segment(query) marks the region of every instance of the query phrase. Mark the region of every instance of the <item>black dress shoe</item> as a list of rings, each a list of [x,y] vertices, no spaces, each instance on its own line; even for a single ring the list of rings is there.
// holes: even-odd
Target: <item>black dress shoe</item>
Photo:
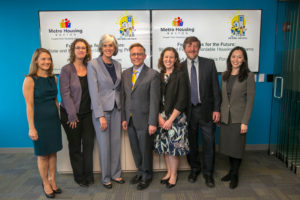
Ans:
[[[146,189],[150,184],[151,180],[147,180],[149,181],[140,181],[137,186],[137,189],[140,190]]]
[[[161,179],[160,182],[162,184],[167,184],[170,178],[166,179]]]
[[[188,177],[188,181],[191,183],[194,183],[197,179],[197,178],[200,173],[200,171],[191,171]]]
[[[239,182],[238,177],[238,175],[233,175],[232,174],[231,179],[229,187],[232,189],[235,189],[238,185],[238,180]]]
[[[103,186],[107,189],[112,189],[112,184],[111,183],[109,184],[103,184]]]
[[[140,182],[141,180],[141,176],[135,175],[137,176],[135,176],[130,180],[130,184],[136,184]]]
[[[204,176],[206,185],[211,188],[215,186],[214,180],[212,176],[206,175]]]
[[[53,192],[49,194],[48,194],[45,192],[43,182],[42,185],[43,191],[46,197],[49,198],[54,198],[55,196],[54,192]]]
[[[231,179],[231,173],[229,173],[227,174],[221,178],[221,181],[226,182],[230,181]]]
[[[125,180],[123,179],[120,180],[112,179],[112,181],[117,183],[120,184],[124,184],[125,182]]]

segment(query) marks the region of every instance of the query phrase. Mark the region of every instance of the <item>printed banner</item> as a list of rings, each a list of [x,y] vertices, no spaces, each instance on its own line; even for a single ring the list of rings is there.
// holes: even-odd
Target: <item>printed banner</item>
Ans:
[[[186,58],[183,48],[184,39],[188,36],[196,36],[201,42],[201,47],[199,55],[205,57],[213,59],[216,64],[218,72],[222,72],[226,70],[226,60],[231,49],[236,46],[241,46],[246,49],[248,56],[249,69],[254,72],[258,72],[259,66],[259,55],[261,24],[261,10],[152,10],[152,25],[153,63],[153,68],[157,68],[158,59],[162,50],[166,47],[174,47],[178,52],[182,61]]]
[[[113,34],[117,39],[119,46],[119,53],[113,58],[117,60],[122,64],[122,68],[125,69],[132,66],[129,55],[129,47],[132,43],[139,42],[143,44],[148,54],[145,63],[150,66],[150,10],[139,11],[132,10],[128,11],[39,11],[40,27],[41,47],[48,49],[52,54],[54,65],[54,73],[59,74],[62,67],[68,63],[70,44],[77,38],[82,38],[88,41],[92,48],[92,57],[95,58],[99,56],[98,45],[101,37],[105,34]]]

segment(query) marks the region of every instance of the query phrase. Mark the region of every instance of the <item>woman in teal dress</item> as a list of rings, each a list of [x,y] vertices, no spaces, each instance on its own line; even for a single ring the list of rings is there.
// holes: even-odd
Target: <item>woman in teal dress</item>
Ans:
[[[29,126],[29,136],[33,141],[35,154],[37,157],[38,168],[42,179],[42,184],[45,195],[49,198],[54,198],[56,193],[61,193],[61,189],[56,185],[55,176],[57,155],[56,157],[56,152],[62,149],[62,144],[60,123],[58,109],[56,78],[52,73],[53,69],[53,64],[51,55],[49,51],[40,47],[34,53],[31,62],[29,72],[24,81],[23,88],[23,92],[26,104],[28,124]]]

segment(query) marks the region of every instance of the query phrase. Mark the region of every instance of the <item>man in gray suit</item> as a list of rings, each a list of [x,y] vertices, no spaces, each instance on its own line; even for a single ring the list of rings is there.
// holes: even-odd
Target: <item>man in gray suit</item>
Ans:
[[[146,66],[144,63],[145,57],[146,59],[145,49],[140,43],[135,43],[130,46],[130,58],[133,66],[122,73],[122,86],[121,90],[122,112],[122,126],[124,130],[128,130],[128,132],[131,148],[136,166],[138,170],[136,176],[129,182],[132,184],[137,184],[137,189],[141,190],[148,187],[152,179],[153,158],[152,151],[153,139],[152,135],[156,132],[159,108],[160,96],[160,81],[158,72]]]

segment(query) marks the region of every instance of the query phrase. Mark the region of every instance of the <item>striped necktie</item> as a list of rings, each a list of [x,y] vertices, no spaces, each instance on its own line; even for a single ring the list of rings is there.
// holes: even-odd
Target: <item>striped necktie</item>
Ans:
[[[136,80],[136,75],[138,71],[136,70],[134,70],[132,76],[132,89],[133,91]]]

